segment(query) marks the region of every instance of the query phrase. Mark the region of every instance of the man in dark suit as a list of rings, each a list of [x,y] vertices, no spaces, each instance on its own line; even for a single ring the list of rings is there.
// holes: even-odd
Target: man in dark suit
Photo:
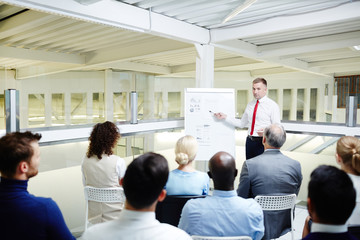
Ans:
[[[306,240],[356,240],[356,238],[348,232],[346,222],[352,213],[355,206],[356,193],[351,179],[344,171],[332,166],[321,165],[312,172],[308,188],[308,200],[307,198],[308,211],[313,222],[311,225],[311,232],[303,239]],[[307,221],[305,227],[308,226]]]
[[[301,167],[299,162],[284,155],[280,152],[280,149],[286,140],[286,133],[282,125],[275,123],[265,128],[262,142],[264,146],[265,152],[258,156],[244,162],[240,177],[240,182],[237,191],[238,195],[245,198],[253,198],[258,195],[273,195],[298,194],[301,185],[302,179]],[[282,210],[280,211],[265,211],[264,214],[265,234],[263,239],[269,239],[276,238],[290,231],[291,224],[290,219],[290,210]]]

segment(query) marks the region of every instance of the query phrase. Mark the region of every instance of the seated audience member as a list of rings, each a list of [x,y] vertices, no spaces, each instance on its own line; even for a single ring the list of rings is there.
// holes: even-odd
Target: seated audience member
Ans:
[[[302,239],[306,240],[356,240],[356,238],[348,232],[346,222],[352,213],[355,206],[356,193],[351,179],[345,172],[332,166],[321,165],[311,173],[310,180],[308,187],[308,200],[307,198],[308,211],[312,219],[311,232]],[[306,222],[304,228],[307,228],[309,222]]]
[[[37,175],[40,161],[40,150],[38,142],[41,138],[41,134],[34,134],[28,131],[23,133],[17,132],[7,134],[0,139],[0,171],[1,175],[0,184],[0,239],[7,240],[13,239],[44,240],[52,239],[57,240],[75,239],[70,232],[66,225],[61,212],[56,203],[51,198],[37,197],[30,194],[27,190],[29,179]]]
[[[242,235],[249,236],[254,240],[258,240],[262,238],[264,234],[263,212],[260,206],[255,200],[238,197],[234,188],[234,181],[237,174],[237,170],[235,166],[235,160],[231,155],[225,152],[218,152],[209,160],[209,175],[213,180],[215,189],[212,196],[208,196],[204,198],[192,199],[187,202],[183,208],[179,224],[179,228],[184,230],[191,235],[218,236],[238,236]]]
[[[302,179],[301,167],[299,162],[284,155],[280,152],[280,149],[286,140],[286,133],[281,124],[273,124],[265,128],[262,142],[265,150],[263,154],[245,161],[243,165],[240,177],[240,182],[237,191],[238,195],[244,198],[253,198],[258,195],[273,195],[298,194],[301,185]],[[264,211],[265,234],[264,239],[273,239],[285,234],[291,230],[290,210],[282,210],[278,211]]]
[[[353,184],[357,194],[356,201],[356,206],[354,210],[347,223],[347,224],[352,225],[360,225],[360,140],[354,137],[350,136],[343,136],[338,140],[336,148],[336,162],[340,165],[342,170],[346,172],[352,180]]]
[[[178,168],[170,172],[168,181],[165,188],[167,192],[167,195],[207,195],[209,190],[209,178],[207,174],[203,172],[196,171],[192,165],[192,163],[195,158],[198,148],[198,144],[196,140],[193,136],[188,135],[179,139],[176,144],[175,151],[175,161],[179,164]]]
[[[163,200],[166,196],[166,191],[164,188],[168,177],[169,171],[167,160],[161,155],[154,153],[146,153],[133,160],[133,161],[128,167],[122,182],[126,198],[125,206],[118,219],[95,225],[87,229],[83,234],[82,239],[87,240],[108,240],[112,239],[123,240],[121,239],[164,240],[174,239],[183,240],[191,240],[191,237],[183,231],[175,227],[168,224],[160,223],[155,219],[155,210],[157,202]]]
[[[126,165],[124,160],[118,156],[113,155],[113,149],[116,145],[117,142],[120,137],[120,133],[116,125],[111,122],[107,121],[105,122],[96,124],[93,129],[89,138],[90,143],[85,157],[82,163],[83,180],[84,186],[90,186],[99,188],[118,187],[120,186],[120,180],[124,175],[126,169]],[[89,201],[88,208],[88,218],[90,223],[94,224],[118,218],[118,217],[123,206],[121,203],[102,203]]]

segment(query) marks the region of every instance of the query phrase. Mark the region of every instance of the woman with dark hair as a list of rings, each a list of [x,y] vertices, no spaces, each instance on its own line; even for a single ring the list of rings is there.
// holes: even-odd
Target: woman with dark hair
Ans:
[[[125,175],[126,165],[124,160],[118,156],[113,155],[113,149],[121,136],[118,128],[114,123],[107,121],[105,122],[96,124],[93,129],[89,138],[90,143],[85,157],[82,164],[83,182],[85,186],[91,186],[100,188],[115,187],[120,187],[120,180]],[[89,211],[88,215],[89,221],[93,224],[111,220],[118,218],[120,212],[123,206],[118,203],[99,203],[89,201]]]

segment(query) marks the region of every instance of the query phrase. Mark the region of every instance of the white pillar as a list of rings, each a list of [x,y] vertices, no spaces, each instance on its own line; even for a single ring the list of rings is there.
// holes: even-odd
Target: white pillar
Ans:
[[[105,121],[113,121],[113,88],[112,75],[112,71],[111,69],[107,69],[106,71],[105,69],[104,84],[104,92],[105,100],[104,98],[105,104]]]
[[[277,91],[277,95],[278,103],[280,111],[280,119],[282,119],[283,115],[283,89],[281,88],[280,87]]]
[[[291,88],[291,102],[290,115],[289,120],[296,121],[297,113],[297,89],[293,88],[292,90]]]
[[[316,122],[325,122],[325,118],[324,99],[324,93],[325,89],[323,85],[322,87],[319,87],[317,91],[317,98],[316,115]]]
[[[332,122],[337,122],[337,103],[338,97],[339,96],[335,95],[331,98],[333,98],[332,101]]]
[[[199,88],[213,88],[214,86],[214,48],[213,46],[207,45],[195,44],[196,52],[197,50],[196,65],[196,87]]]

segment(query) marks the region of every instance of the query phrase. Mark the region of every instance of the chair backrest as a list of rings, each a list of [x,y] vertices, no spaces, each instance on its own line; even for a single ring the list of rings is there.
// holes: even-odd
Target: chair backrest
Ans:
[[[293,209],[295,205],[296,199],[296,194],[291,194],[289,195],[259,195],[255,197],[255,201],[259,203],[263,210],[264,211],[282,210],[289,209]]]
[[[291,194],[287,195],[259,195],[255,197],[255,201],[257,201],[262,208],[263,211],[272,211],[281,210],[292,209],[290,210],[291,226],[291,236],[293,240],[294,238],[293,225],[293,212],[295,207],[296,199],[296,194]]]
[[[155,214],[156,212],[156,219],[160,221],[162,223],[167,223],[177,227],[179,222],[183,206],[184,206],[189,199],[200,198],[207,197],[203,195],[198,196],[196,195],[168,195],[162,202],[158,202],[157,204]]]
[[[191,236],[193,240],[214,240],[218,239],[223,240],[252,240],[252,238],[248,236],[224,236],[220,237],[216,236],[204,236],[194,235],[192,236]]]
[[[122,187],[102,188],[98,188],[89,186],[85,186],[84,190],[85,196],[85,203],[86,207],[85,212],[86,210],[85,219],[85,231],[87,228],[89,223],[88,218],[88,201],[100,202],[109,203],[123,203],[125,202],[125,198],[124,191]]]

